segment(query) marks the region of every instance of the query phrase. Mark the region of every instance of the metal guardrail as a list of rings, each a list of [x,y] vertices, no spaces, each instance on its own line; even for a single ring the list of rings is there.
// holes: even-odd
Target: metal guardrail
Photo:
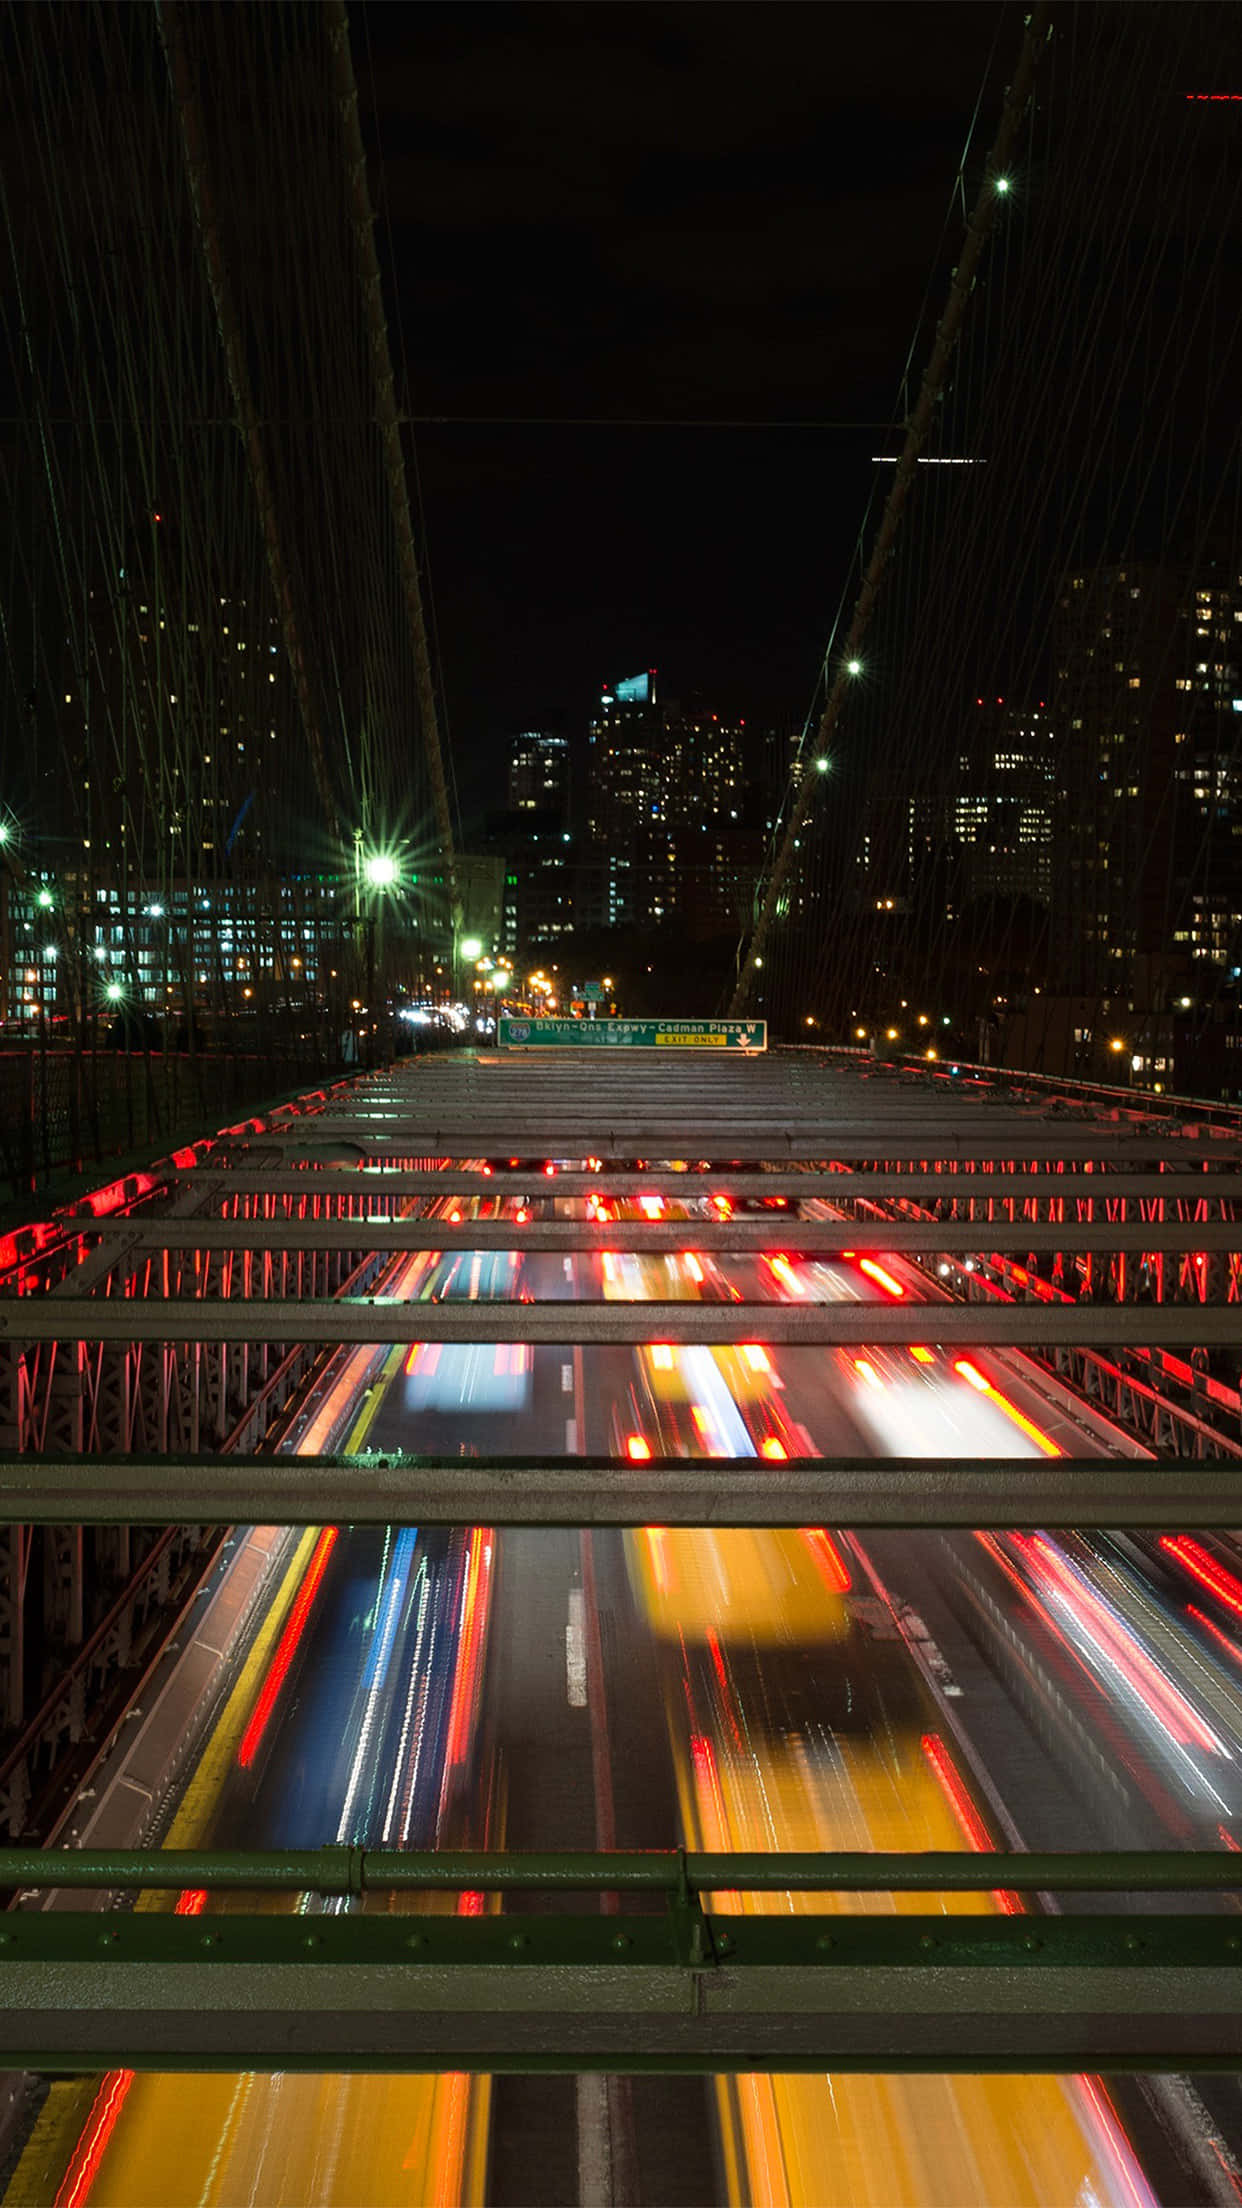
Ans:
[[[1112,1892],[1242,1893],[1242,1867],[1230,1852],[1197,1850],[991,1852],[931,1851],[607,1851],[377,1850],[354,1845],[288,1850],[47,1850],[0,1846],[0,1889],[201,1892],[249,1891],[337,1897],[422,1892],[654,1894],[684,1899],[710,1894],[906,1892]],[[0,1931],[0,1947],[15,1928],[9,1918]],[[1242,1933],[1228,1951],[1242,1953]]]
[[[193,1053],[132,1052],[5,1044],[0,1049],[0,1182],[7,1181],[14,1197],[26,1196],[63,1173],[169,1144],[242,1109],[251,1109],[316,1077],[324,1068],[315,1054],[218,1050]]]
[[[798,2069],[934,2071],[1235,2069],[1242,2066],[1242,1935],[1218,1915],[841,1914],[705,1912],[705,1894],[887,1891],[970,1892],[1026,1890],[1236,1892],[1239,1874],[1232,1855],[693,1855],[421,1856],[334,1849],[285,1854],[0,1854],[0,1880],[180,1892],[179,1912],[9,1911],[0,1927],[0,2060],[36,2069],[142,2068],[528,2071]],[[413,1909],[416,1895],[576,1892],[618,1893],[636,1906],[618,1913],[430,1913]],[[211,1892],[316,1894],[336,1906],[329,1914],[203,1914]],[[339,1907],[373,1892],[391,1904],[377,1915]]]

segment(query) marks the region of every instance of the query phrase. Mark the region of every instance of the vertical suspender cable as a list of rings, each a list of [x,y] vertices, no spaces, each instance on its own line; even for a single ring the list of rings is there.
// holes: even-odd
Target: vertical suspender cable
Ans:
[[[851,624],[832,680],[818,732],[817,748],[822,751],[833,735],[852,679],[847,672],[848,662],[857,656],[867,631],[915,474],[919,454],[929,434],[984,247],[996,216],[996,178],[1004,173],[1032,92],[1037,66],[1047,37],[1047,0],[1041,0],[1027,19],[1017,69],[1006,96],[999,129],[990,152],[934,344],[857,599]],[[818,776],[803,773],[739,974],[729,1010],[736,1017],[746,1010],[800,833],[818,793]]]
[[[350,200],[375,379],[378,422],[382,441],[403,593],[411,636],[423,743],[432,792],[438,838],[446,875],[454,939],[461,928],[461,900],[457,876],[452,820],[442,750],[421,583],[410,510],[406,472],[379,265],[375,247],[357,95],[344,0],[328,0],[327,25],[349,177]]]
[[[291,578],[283,553],[274,492],[250,380],[242,334],[226,273],[224,254],[207,173],[202,120],[179,18],[181,0],[157,0],[157,17],[167,65],[180,120],[187,174],[239,426],[243,437],[265,545],[269,571],[280,614],[282,634],[309,749],[317,791],[332,838],[344,853],[338,809],[300,636]]]

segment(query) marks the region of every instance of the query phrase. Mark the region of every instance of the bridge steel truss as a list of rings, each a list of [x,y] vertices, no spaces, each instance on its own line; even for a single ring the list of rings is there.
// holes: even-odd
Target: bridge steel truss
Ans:
[[[202,1540],[209,1521],[588,1525],[825,1523],[851,1526],[1226,1525],[1239,1520],[1242,1438],[1200,1393],[1185,1407],[1162,1393],[1162,1358],[1203,1376],[1212,1353],[1236,1351],[1242,1224],[1242,1121],[1066,1122],[1044,1103],[934,1092],[799,1054],[741,1061],[592,1058],[426,1060],[359,1080],[302,1116],[253,1120],[7,1245],[0,1275],[0,1491],[5,1569],[0,1675],[12,1739],[29,1729],[20,1658],[51,1619],[64,1669],[91,1696],[85,1587],[112,1545]],[[718,1888],[1177,1891],[1242,1893],[1232,1856],[877,1858],[377,1858],[348,1850],[303,1858],[95,1858],[47,1848],[0,1856],[0,1883],[363,1893],[407,1887],[659,1890],[653,1916],[307,1917],[9,1913],[0,1932],[0,2039],[5,2063],[66,2070],[116,2060],[147,2067],[511,2068],[1242,2068],[1242,1940],[1220,1916],[712,1917],[700,1897]],[[636,1342],[652,1340],[839,1344],[938,1341],[1104,1360],[1160,1404],[1161,1447],[1149,1454],[1138,1420],[1110,1459],[711,1462],[281,1455],[281,1430],[339,1344],[419,1341]],[[688,1241],[719,1252],[881,1250],[930,1267],[928,1303],[408,1303],[385,1293],[405,1252],[484,1248],[667,1250]],[[590,1192],[720,1199],[706,1219],[593,1223],[549,1201]],[[1068,1279],[1124,1260],[1161,1262],[1164,1293],[1148,1302],[1066,1300]],[[526,1217],[455,1221],[428,1198],[519,1198]],[[39,1549],[56,1601],[23,1616]],[[9,1834],[24,1838],[30,1788],[6,1803]]]
[[[170,1225],[198,1202],[184,1181],[185,1172],[222,1145],[317,1117],[334,1093],[328,1088],[310,1093],[122,1178],[45,1220],[0,1236],[0,1302],[39,1297],[57,1317],[52,1335],[16,1346],[0,1333],[0,1457],[84,1465],[128,1448],[166,1458],[179,1451],[210,1451],[212,1460],[255,1447],[306,1378],[317,1353],[306,1343],[277,1344],[268,1336],[209,1349],[199,1340],[161,1343],[83,1339],[65,1310],[70,1289],[104,1305],[182,1286],[181,1272],[160,1254],[145,1263],[117,1264],[108,1239],[138,1217],[160,1209]],[[158,1651],[188,1606],[222,1543],[223,1525],[210,1513],[84,1522],[70,1491],[55,1519],[10,1518],[0,1525],[0,1832],[52,1831]],[[385,1261],[370,1245],[347,1249],[338,1243],[279,1274],[286,1292],[327,1297],[372,1286]],[[234,1292],[232,1259],[198,1265],[188,1252],[185,1292],[205,1301]]]

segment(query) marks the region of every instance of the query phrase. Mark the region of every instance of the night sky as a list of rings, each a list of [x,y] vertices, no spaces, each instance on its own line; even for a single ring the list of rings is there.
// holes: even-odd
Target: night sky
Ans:
[[[928,277],[937,303],[962,230],[941,237],[949,193],[981,84],[992,62],[969,175],[977,178],[1021,36],[1015,5],[716,5],[371,5],[353,13],[353,40],[386,270],[396,270],[395,352],[404,344],[411,414],[455,419],[419,422],[417,449],[453,746],[468,819],[480,798],[465,768],[502,775],[505,738],[520,727],[582,728],[603,679],[654,663],[667,695],[696,689],[748,719],[793,725],[804,717],[881,450]],[[758,427],[570,427],[583,417]]]

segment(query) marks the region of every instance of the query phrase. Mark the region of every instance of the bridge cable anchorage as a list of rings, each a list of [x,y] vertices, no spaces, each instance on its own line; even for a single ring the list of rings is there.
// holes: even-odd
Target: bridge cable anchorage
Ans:
[[[840,718],[882,585],[886,568],[917,471],[918,456],[929,435],[985,245],[995,220],[998,195],[994,184],[1007,168],[1033,89],[1038,63],[1047,41],[1048,5],[1040,0],[1026,22],[1018,65],[1006,96],[1000,125],[986,167],[915,407],[908,424],[903,446],[817,732],[816,750],[824,755]],[[789,874],[800,832],[813,807],[821,778],[811,771],[800,776],[784,832],[728,1008],[729,1016],[741,1016],[750,1002],[782,890]]]

